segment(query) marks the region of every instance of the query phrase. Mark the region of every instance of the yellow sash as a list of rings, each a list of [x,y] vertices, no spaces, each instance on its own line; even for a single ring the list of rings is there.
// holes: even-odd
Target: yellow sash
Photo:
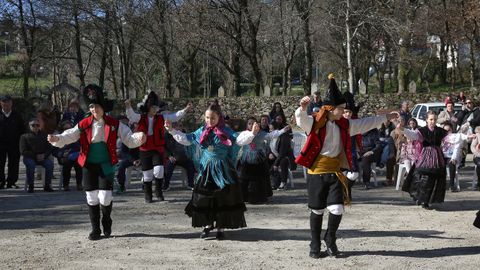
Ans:
[[[350,205],[350,199],[348,185],[348,180],[345,175],[341,172],[340,167],[340,158],[338,157],[333,158],[321,155],[319,155],[315,161],[311,169],[307,170],[309,174],[318,174],[335,173],[342,185],[344,193],[344,205]]]

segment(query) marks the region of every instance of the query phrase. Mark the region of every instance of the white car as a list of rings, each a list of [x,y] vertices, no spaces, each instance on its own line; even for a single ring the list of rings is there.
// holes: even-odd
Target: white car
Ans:
[[[426,126],[426,116],[428,111],[434,111],[437,115],[446,108],[445,103],[439,102],[435,102],[433,103],[420,103],[415,105],[411,111],[412,117],[416,119],[418,123],[418,126],[421,127]],[[457,113],[462,110],[462,104],[456,103],[455,102],[454,109],[455,113]]]

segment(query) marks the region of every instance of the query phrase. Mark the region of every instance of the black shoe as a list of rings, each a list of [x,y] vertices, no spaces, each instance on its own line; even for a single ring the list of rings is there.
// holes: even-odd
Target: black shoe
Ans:
[[[113,203],[109,203],[111,204],[107,206],[101,205],[102,218],[101,222],[102,222],[104,236],[107,238],[110,237],[112,229],[112,220],[110,216],[111,216],[112,206]]]
[[[43,190],[46,192],[53,192],[54,190],[49,186],[45,186]]]
[[[68,186],[64,186],[63,189],[63,191],[70,191],[69,187]]]
[[[426,209],[427,210],[432,210],[432,209],[428,203],[424,203],[422,206],[422,208]]]
[[[456,188],[451,188],[451,192],[454,193],[458,192],[460,191]]]
[[[34,185],[28,185],[28,187],[27,192],[30,193],[34,193]]]
[[[208,227],[210,228],[204,228],[200,236],[200,238],[204,239],[205,238],[209,237],[210,231],[214,228]]]
[[[364,190],[369,190],[370,189],[369,184],[365,184],[364,186]]]
[[[12,185],[11,184],[7,184],[6,187],[6,189],[8,189],[12,188]]]
[[[5,182],[0,182],[0,189],[4,189],[5,187]]]
[[[219,240],[224,240],[225,238],[225,233],[222,231],[217,231],[216,235],[216,239]]]
[[[316,251],[310,250],[309,255],[309,257],[316,259],[319,259],[321,257],[320,252],[321,251]]]

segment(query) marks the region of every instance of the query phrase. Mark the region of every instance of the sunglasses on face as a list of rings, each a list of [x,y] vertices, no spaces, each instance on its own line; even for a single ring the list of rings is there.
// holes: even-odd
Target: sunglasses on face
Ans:
[[[32,124],[29,126],[34,127],[39,127],[41,125],[37,124]]]

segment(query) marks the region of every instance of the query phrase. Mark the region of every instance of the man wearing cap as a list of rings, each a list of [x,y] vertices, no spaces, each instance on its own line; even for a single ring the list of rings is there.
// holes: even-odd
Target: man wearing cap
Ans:
[[[311,239],[309,256],[313,258],[320,258],[320,235],[322,227],[323,214],[326,208],[329,212],[328,224],[324,239],[327,247],[328,255],[336,257],[339,253],[336,243],[336,235],[344,210],[344,206],[350,203],[347,178],[342,174],[341,169],[352,170],[351,136],[363,133],[380,125],[386,119],[390,120],[399,117],[398,113],[392,113],[385,115],[360,119],[353,119],[347,120],[343,115],[346,104],[346,100],[339,90],[332,74],[329,75],[330,83],[323,101],[323,105],[318,112],[309,116],[306,111],[311,99],[307,96],[301,99],[300,106],[295,113],[297,125],[303,129],[308,135],[306,143],[300,154],[296,159],[297,163],[308,168],[307,181],[308,205],[311,210],[310,219]]]
[[[52,152],[52,148],[47,139],[47,133],[40,129],[40,125],[39,120],[35,118],[29,121],[30,132],[23,134],[20,138],[20,144],[19,146],[20,152],[23,157],[23,163],[25,164],[28,187],[28,193],[34,193],[34,179],[36,165],[39,165],[45,168],[44,192],[52,192],[53,190],[50,185],[53,174],[54,165],[52,159],[49,158]]]
[[[83,169],[83,182],[86,195],[90,219],[92,230],[88,237],[91,240],[97,240],[101,238],[100,219],[100,210],[103,216],[101,220],[104,236],[108,238],[111,234],[112,221],[110,216],[112,209],[112,194],[115,171],[115,166],[118,162],[118,158],[116,152],[116,143],[118,137],[128,148],[136,148],[143,144],[146,140],[145,134],[141,132],[134,133],[125,125],[117,120],[105,114],[113,109],[113,102],[104,98],[103,89],[96,85],[87,85],[83,92],[85,103],[89,105],[90,115],[83,119],[74,127],[65,131],[59,135],[48,135],[48,141],[57,147],[62,147],[67,144],[80,140],[80,144],[81,150],[78,158],[78,162]]]
[[[25,131],[25,123],[20,113],[12,109],[13,102],[11,96],[5,94],[0,100],[1,109],[0,116],[0,189],[5,188],[5,183],[7,188],[16,187],[16,181],[18,180],[19,164],[20,157],[19,146],[19,138]],[[4,167],[8,158],[8,175],[6,178]]]
[[[137,131],[141,131],[147,135],[147,140],[145,144],[140,147],[140,157],[143,175],[144,193],[146,203],[152,203],[152,181],[155,180],[155,195],[159,201],[163,201],[164,198],[162,190],[164,178],[165,141],[165,134],[164,121],[167,120],[174,122],[179,121],[192,106],[189,102],[186,108],[175,113],[160,112],[161,104],[155,92],[151,91],[146,95],[140,108],[141,114],[138,114],[133,111],[130,100],[125,101],[126,109],[126,114],[131,123],[138,123]]]

